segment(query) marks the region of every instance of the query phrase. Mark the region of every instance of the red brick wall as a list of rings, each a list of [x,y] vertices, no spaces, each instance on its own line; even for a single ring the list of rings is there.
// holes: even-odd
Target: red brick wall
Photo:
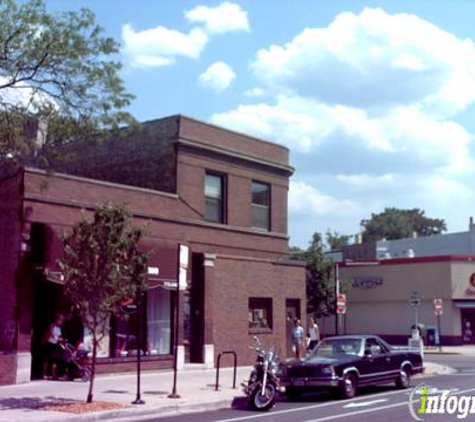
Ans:
[[[241,133],[235,132],[184,116],[180,116],[180,121],[179,134],[180,138],[195,140],[213,146],[219,146],[246,154],[264,158],[268,160],[284,164],[288,164],[289,156],[289,150],[283,146],[254,138]]]
[[[287,235],[287,201],[288,179],[285,175],[265,169],[256,164],[237,162],[232,159],[224,158],[218,159],[207,154],[180,149],[178,156],[178,193],[190,206],[203,216],[204,212],[204,181],[206,170],[227,176],[227,225],[251,228],[251,181],[257,181],[269,184],[271,188],[271,231]]]
[[[288,265],[281,265],[266,261],[218,256],[215,267],[214,282],[214,318],[213,325],[216,356],[219,352],[226,350],[236,350],[240,364],[251,364],[255,359],[255,353],[247,347],[253,343],[253,336],[257,335],[266,346],[275,345],[280,352],[281,357],[286,352],[286,299],[300,299],[302,318],[306,321],[305,297],[304,268]],[[273,327],[271,332],[263,334],[255,334],[248,329],[248,306],[250,297],[268,297],[273,298]]]
[[[4,355],[0,354],[0,385],[5,385],[14,384],[16,379],[16,373],[17,359],[16,354],[11,353]]]
[[[18,264],[20,259],[21,235],[21,207],[20,202],[22,175],[20,173],[8,180],[4,180],[0,186],[0,289],[1,293],[0,314],[0,351],[11,351],[16,349],[16,325],[14,317],[15,315],[17,287],[16,284]]]

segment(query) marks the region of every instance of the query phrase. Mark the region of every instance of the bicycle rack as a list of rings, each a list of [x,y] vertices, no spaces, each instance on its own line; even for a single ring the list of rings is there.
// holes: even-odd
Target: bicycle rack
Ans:
[[[217,360],[217,365],[216,380],[215,391],[218,391],[219,384],[219,380],[220,362],[222,356],[228,354],[232,354],[234,358],[234,366],[233,383],[233,387],[231,388],[235,389],[236,387],[237,364],[237,353],[234,351],[224,351],[220,353],[219,354]]]

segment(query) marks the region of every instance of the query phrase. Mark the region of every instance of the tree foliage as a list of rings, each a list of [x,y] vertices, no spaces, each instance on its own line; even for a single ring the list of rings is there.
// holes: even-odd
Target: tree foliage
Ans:
[[[344,235],[340,234],[336,231],[334,232],[329,229],[328,229],[326,233],[326,242],[330,250],[334,251],[335,250],[341,250],[343,247],[348,245],[350,241],[351,237],[350,235]]]
[[[446,224],[444,220],[425,217],[425,212],[419,209],[407,209],[387,208],[379,214],[372,214],[371,218],[362,220],[360,224],[363,230],[363,242],[382,240],[383,238],[390,240],[410,237],[415,233],[419,236],[428,236],[443,233],[446,229]]]
[[[138,244],[142,236],[142,229],[130,225],[128,212],[122,207],[113,205],[103,205],[95,213],[91,222],[84,216],[72,229],[71,233],[64,238],[64,255],[60,264],[65,278],[65,295],[72,303],[73,309],[92,336],[92,371],[87,401],[92,402],[95,368],[98,344],[107,332],[108,317],[120,312],[120,304],[123,299],[139,298],[146,289],[147,275],[147,255],[139,251]]]
[[[305,253],[306,267],[306,282],[307,304],[307,312],[317,317],[327,316],[333,314],[335,310],[335,284],[333,268],[335,266],[330,262],[326,262],[324,258],[324,247],[321,234],[315,232],[309,246]]]
[[[0,0],[0,164],[13,166],[28,163],[32,158],[58,144],[79,139],[96,138],[107,131],[135,121],[125,110],[133,97],[127,93],[119,74],[121,64],[111,58],[120,51],[116,40],[104,36],[102,28],[95,23],[95,15],[85,7],[77,11],[69,11],[53,15],[47,12],[43,0],[30,0],[22,3],[11,0]],[[48,136],[38,152],[36,139],[28,134],[27,126],[36,121],[46,123]]]

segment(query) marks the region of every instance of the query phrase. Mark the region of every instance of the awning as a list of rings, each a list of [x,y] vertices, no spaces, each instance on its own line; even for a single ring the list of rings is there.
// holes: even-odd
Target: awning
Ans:
[[[160,239],[147,237],[142,239],[139,245],[139,251],[148,253],[148,274],[149,288],[163,287],[169,289],[176,289],[178,277],[178,257],[179,245],[166,242]],[[47,280],[55,283],[64,284],[64,277],[58,262],[62,258],[64,248],[63,239],[63,233],[67,231],[68,227],[64,226],[53,226],[47,225],[45,231],[45,252],[44,273]]]
[[[140,243],[139,250],[143,252],[148,252],[148,284],[150,289],[158,287],[163,287],[169,289],[177,289],[178,271],[178,254],[179,246],[178,244],[168,243],[156,238],[144,238]]]

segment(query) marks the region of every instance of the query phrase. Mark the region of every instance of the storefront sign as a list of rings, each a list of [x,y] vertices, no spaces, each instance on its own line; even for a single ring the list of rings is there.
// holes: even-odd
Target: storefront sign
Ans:
[[[377,288],[383,284],[383,280],[382,277],[351,277],[350,280],[352,287],[361,289],[366,290]]]

